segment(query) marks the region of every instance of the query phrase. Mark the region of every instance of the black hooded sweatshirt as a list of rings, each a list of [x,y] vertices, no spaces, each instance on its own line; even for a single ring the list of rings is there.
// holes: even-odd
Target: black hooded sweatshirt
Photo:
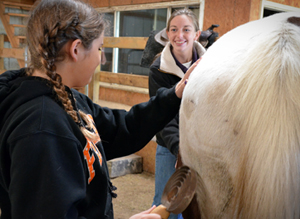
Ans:
[[[139,150],[147,144],[155,134],[165,126],[178,112],[181,100],[176,96],[174,87],[170,89],[160,89],[155,97],[151,98],[148,102],[133,106],[130,111],[103,108],[93,102],[86,96],[72,89],[66,88],[75,109],[79,109],[91,116],[102,141],[91,141],[83,135],[78,126],[64,110],[57,99],[49,82],[42,78],[25,76],[25,68],[14,71],[9,71],[0,75],[0,207],[2,212],[1,219],[14,218],[46,219],[71,218],[113,218],[112,199],[114,195],[109,178],[106,160],[131,154]]]

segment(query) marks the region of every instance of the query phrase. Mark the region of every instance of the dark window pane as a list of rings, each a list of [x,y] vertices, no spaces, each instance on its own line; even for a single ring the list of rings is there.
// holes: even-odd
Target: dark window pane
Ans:
[[[121,73],[125,73],[143,75],[148,75],[149,71],[149,69],[148,68],[144,68],[140,66],[141,57],[142,57],[143,50],[131,49],[120,49],[119,52],[119,61],[118,72]]]
[[[265,17],[278,13],[282,12],[283,11],[279,11],[272,9],[267,9],[265,8],[263,13],[263,17]]]
[[[112,48],[102,48],[104,49],[104,53],[106,61],[105,64],[101,64],[101,70],[104,71],[108,71],[112,72],[112,58],[113,60],[112,53]],[[104,19],[108,22],[108,26],[106,30],[105,31],[105,36],[109,36],[109,37],[113,36],[114,24],[114,13],[110,12],[111,13],[105,13],[104,15]],[[104,58],[103,56],[102,59]]]
[[[198,5],[195,6],[190,6],[187,8],[191,10],[192,11],[193,11],[199,21],[199,16],[200,10]]]
[[[101,71],[107,71],[112,72],[112,48],[104,48],[104,53],[106,61],[104,64],[101,64]],[[102,59],[104,58],[103,56]]]
[[[152,30],[159,30],[163,29],[166,25],[167,15],[167,9],[152,9],[150,10],[126,11],[120,12],[120,37],[123,36],[144,37],[148,37]],[[140,67],[141,58],[142,56],[143,50],[131,49],[119,49],[119,63],[118,72],[123,73],[135,74],[144,75],[148,75],[150,69],[146,68]]]
[[[158,30],[163,29],[166,25],[166,23],[167,9],[152,9],[150,10],[125,11],[121,12],[120,13],[120,36],[146,37],[148,37],[148,36],[152,30]]]
[[[108,22],[108,26],[106,30],[105,31],[105,36],[113,36],[114,30],[114,14],[113,12],[109,12],[104,14],[104,19]]]

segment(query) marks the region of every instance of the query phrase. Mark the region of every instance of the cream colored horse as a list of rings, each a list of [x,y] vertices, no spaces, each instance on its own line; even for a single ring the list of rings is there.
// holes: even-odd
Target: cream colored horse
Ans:
[[[250,22],[234,29],[223,36],[209,48],[205,55],[191,75],[183,96],[182,105],[180,111],[180,147],[183,164],[193,168],[199,173],[197,188],[198,202],[202,218],[226,218],[273,219],[300,218],[300,13],[281,13],[256,21]]]

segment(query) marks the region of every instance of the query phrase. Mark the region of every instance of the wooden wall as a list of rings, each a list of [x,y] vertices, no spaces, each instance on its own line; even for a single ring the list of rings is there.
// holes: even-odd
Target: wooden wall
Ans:
[[[30,5],[34,4],[35,0],[0,0],[0,1],[13,2],[25,4],[30,4]]]
[[[168,0],[84,0],[95,7],[110,7],[115,6],[132,5],[147,4],[152,3],[167,2],[171,2]]]
[[[217,0],[205,0],[204,18],[204,22],[203,29],[207,29],[212,23],[220,25],[217,30],[219,32],[219,36],[221,36],[227,32],[240,25],[250,21],[256,20],[260,18],[261,4],[262,0],[221,0],[223,1]],[[300,8],[300,0],[269,0],[272,2],[290,6]]]
[[[219,24],[220,26],[216,29],[219,33],[220,36],[224,34],[235,27],[240,25],[249,21],[250,12],[251,0],[236,1],[237,0],[225,0],[221,1],[217,0],[205,0],[204,19],[204,23],[203,30],[207,29],[211,24]]]

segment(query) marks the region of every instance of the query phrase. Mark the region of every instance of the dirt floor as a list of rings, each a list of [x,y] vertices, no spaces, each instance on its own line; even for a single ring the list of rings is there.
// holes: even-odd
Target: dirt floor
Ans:
[[[118,187],[117,188],[116,192],[118,196],[117,198],[113,199],[114,213],[115,219],[128,219],[130,216],[148,209],[151,207],[154,193],[155,183],[155,179],[154,174],[146,173],[148,172],[144,172],[140,174],[128,174],[111,180],[114,186]]]

